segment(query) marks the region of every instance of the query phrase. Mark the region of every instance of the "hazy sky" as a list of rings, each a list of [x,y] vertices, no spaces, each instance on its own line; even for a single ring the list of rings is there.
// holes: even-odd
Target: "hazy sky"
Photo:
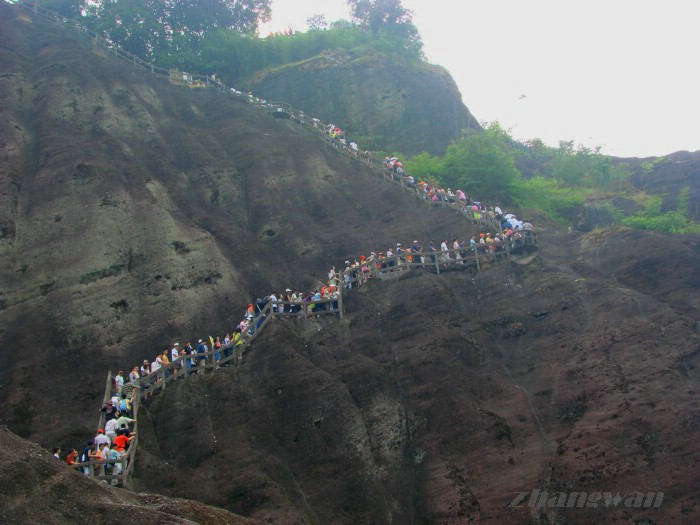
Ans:
[[[465,104],[480,122],[497,120],[517,139],[540,138],[550,145],[557,145],[559,140],[572,140],[590,147],[601,145],[603,153],[620,156],[658,156],[681,150],[700,151],[700,70],[697,57],[700,50],[699,8],[695,0],[480,0],[403,0],[403,5],[414,12],[414,21],[422,36],[428,61],[445,67],[455,79]],[[303,31],[309,16],[322,12],[329,21],[348,17],[345,0],[272,0],[273,19],[268,29],[278,30],[290,27]]]

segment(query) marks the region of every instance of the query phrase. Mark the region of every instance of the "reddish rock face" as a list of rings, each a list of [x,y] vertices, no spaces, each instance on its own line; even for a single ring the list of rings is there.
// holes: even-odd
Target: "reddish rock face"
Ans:
[[[147,403],[139,417],[141,437],[136,481],[142,489],[201,500],[264,521],[280,523],[451,523],[697,523],[698,468],[698,239],[616,230],[580,235],[541,229],[540,256],[528,266],[495,265],[480,275],[411,273],[390,281],[373,283],[348,295],[344,320],[273,321],[238,367],[181,381]],[[226,333],[240,318],[247,303],[271,291],[315,287],[331,264],[400,242],[469,236],[473,229],[455,214],[426,207],[320,147],[313,137],[290,122],[275,120],[219,93],[186,91],[86,52],[86,43],[69,31],[14,19],[15,9],[0,2],[0,48],[3,64],[0,175],[0,330],[2,418],[11,429],[46,446],[74,446],[92,436],[106,369],[127,369],[177,340]],[[543,493],[664,492],[660,508],[568,506],[531,497],[535,489]]]
[[[626,275],[609,275],[610,261],[584,266],[591,254],[591,238],[559,236],[544,242],[539,259],[528,267],[496,266],[476,277],[459,272],[436,275],[413,273],[392,282],[375,282],[346,296],[347,316],[343,321],[320,320],[315,328],[290,320],[274,320],[238,368],[185,382],[151,401],[152,435],[147,466],[138,472],[144,484],[177,495],[195,489],[197,497],[247,515],[284,522],[329,521],[336,523],[528,523],[545,520],[573,523],[609,523],[630,518],[661,523],[667,515],[684,524],[697,499],[683,486],[696,482],[697,436],[696,376],[698,336],[694,320],[698,309],[675,309],[676,300],[621,284]],[[620,493],[631,506],[637,493],[664,493],[660,508],[592,505],[555,505],[560,497],[572,494]],[[598,253],[632,253],[638,239],[618,234],[598,242]],[[159,457],[172,467],[171,486],[163,487],[154,475]],[[180,455],[179,432],[186,427],[188,455]],[[529,493],[524,502],[512,505],[517,493]],[[528,508],[534,489],[539,491]]]

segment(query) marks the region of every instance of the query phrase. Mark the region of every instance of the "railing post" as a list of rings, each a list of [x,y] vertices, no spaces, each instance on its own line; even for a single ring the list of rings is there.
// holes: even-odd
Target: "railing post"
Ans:
[[[343,298],[342,286],[338,286],[338,303],[339,317],[342,321],[344,313]]]
[[[480,266],[478,254],[479,249],[478,244],[475,244],[474,249],[475,260],[476,262],[477,272],[480,272]]]
[[[103,397],[102,406],[101,404],[100,409],[106,406],[107,403],[111,397],[112,385],[112,371],[108,371],[105,389],[105,393]],[[104,428],[106,418],[105,413],[100,410],[100,413],[98,423],[98,428]]]

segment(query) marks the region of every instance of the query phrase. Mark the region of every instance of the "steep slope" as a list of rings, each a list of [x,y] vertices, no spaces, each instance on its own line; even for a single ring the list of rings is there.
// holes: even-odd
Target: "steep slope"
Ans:
[[[497,266],[475,277],[464,273],[410,274],[398,280],[374,282],[346,296],[346,319],[312,325],[292,320],[274,320],[238,368],[183,382],[153,399],[148,406],[150,425],[138,474],[143,487],[173,495],[196,494],[198,499],[250,516],[279,523],[514,523],[697,523],[698,441],[697,369],[700,364],[697,301],[678,303],[700,285],[689,277],[667,296],[640,285],[633,262],[642,254],[638,239],[618,236],[598,240],[571,234],[543,242],[541,256],[530,266]],[[536,490],[555,492],[665,493],[660,508],[629,508],[623,504],[562,508],[528,508],[529,495],[518,507],[509,506],[516,494]],[[686,264],[698,271],[700,239],[689,239]],[[610,276],[607,255],[615,252],[618,274]],[[167,484],[153,474],[166,462],[169,474]],[[683,239],[673,239],[667,246],[679,253]],[[653,276],[671,289],[673,284],[656,271]],[[168,439],[186,428],[186,439]]]
[[[202,524],[253,525],[260,523],[190,500],[178,500],[150,494],[138,494],[92,481],[53,458],[48,452],[0,427],[0,518],[5,525],[33,524],[40,523],[63,524],[90,523],[134,525],[146,523],[168,525]]]
[[[231,329],[249,302],[262,294],[292,286],[302,289],[316,286],[330,262],[414,236],[443,235],[464,230],[458,215],[437,212],[442,220],[352,164],[323,149],[315,135],[287,121],[279,121],[228,94],[179,87],[91,51],[91,40],[62,25],[35,21],[4,2],[0,6],[1,95],[0,208],[0,346],[6,364],[0,372],[3,403],[0,413],[14,431],[51,445],[54,439],[93,431],[93,415],[107,368],[116,370],[152,357],[175,337],[189,337]],[[78,415],[77,421],[69,421],[41,401],[46,399],[58,399]]]
[[[253,79],[248,85],[253,92],[270,100],[283,100],[313,116],[319,116],[347,130],[351,138],[358,135],[375,138],[388,151],[400,151],[405,154],[417,154],[425,151],[434,155],[443,154],[448,144],[459,137],[464,128],[482,129],[466,107],[454,81],[446,70],[438,66],[408,62],[403,59],[385,55],[355,57],[345,54],[328,52],[318,57],[270,71]]]
[[[697,523],[698,517],[698,288],[700,241],[694,236],[665,237],[623,230],[585,236],[540,230],[541,256],[531,266],[501,265],[475,277],[462,272],[411,275],[387,282],[375,282],[347,296],[345,320],[273,321],[238,367],[178,382],[148,402],[139,417],[141,434],[136,482],[142,489],[201,500],[262,521],[277,523],[492,523]],[[0,334],[2,419],[12,429],[47,446],[74,446],[92,435],[105,371],[140,362],[177,338],[225,332],[239,317],[246,302],[267,291],[314,286],[330,264],[408,239],[464,235],[472,230],[455,214],[422,206],[322,148],[302,127],[273,119],[237,99],[210,91],[187,91],[90,52],[90,42],[61,27],[17,18],[17,10],[0,2],[0,225]],[[665,492],[660,509],[623,507],[552,508],[508,507],[516,493],[536,490]],[[29,491],[18,473],[14,486]]]

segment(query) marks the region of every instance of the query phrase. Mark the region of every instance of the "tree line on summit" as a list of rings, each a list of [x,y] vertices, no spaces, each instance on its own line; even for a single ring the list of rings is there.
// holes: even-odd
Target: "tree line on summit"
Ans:
[[[422,40],[412,20],[412,12],[403,7],[401,0],[346,0],[350,16],[349,20],[327,21],[323,15],[312,15],[306,20],[310,30],[305,33],[286,32],[267,38],[255,38],[262,23],[270,21],[272,0],[214,0],[206,2],[190,2],[183,0],[96,1],[88,0],[40,0],[42,7],[56,11],[66,17],[79,18],[91,29],[120,46],[124,50],[161,66],[211,71],[213,66],[229,83],[260,69],[311,57],[326,49],[348,49],[360,46],[373,46],[381,50],[389,50],[416,59],[424,59]]]
[[[254,38],[257,28],[270,17],[270,0],[218,0],[205,3],[190,3],[183,0],[99,2],[83,0],[38,0],[41,6],[74,18],[135,55],[165,67],[212,73],[229,85],[239,85],[254,72],[314,57],[326,50],[352,50],[359,56],[380,52],[397,53],[416,61],[424,60],[420,38],[413,24],[411,12],[403,7],[400,0],[347,0],[352,20],[328,23],[320,16],[311,16],[307,33],[283,34],[268,38]],[[381,137],[360,136],[363,146],[378,154],[406,158],[406,165],[415,176],[440,186],[462,187],[467,191],[477,191],[491,201],[505,202],[522,209],[535,210],[564,225],[573,225],[585,204],[593,202],[609,216],[611,224],[670,233],[700,233],[700,226],[689,199],[689,189],[681,189],[675,210],[662,206],[662,197],[648,193],[644,184],[635,183],[633,179],[647,180],[664,158],[659,158],[637,164],[617,160],[601,153],[599,148],[588,148],[562,139],[555,148],[536,138],[525,141],[516,140],[496,122],[484,123],[484,130],[466,129],[459,138],[447,146],[443,156],[433,156],[427,153],[408,156],[399,151],[383,151]],[[621,206],[618,197],[625,199],[628,205]]]

